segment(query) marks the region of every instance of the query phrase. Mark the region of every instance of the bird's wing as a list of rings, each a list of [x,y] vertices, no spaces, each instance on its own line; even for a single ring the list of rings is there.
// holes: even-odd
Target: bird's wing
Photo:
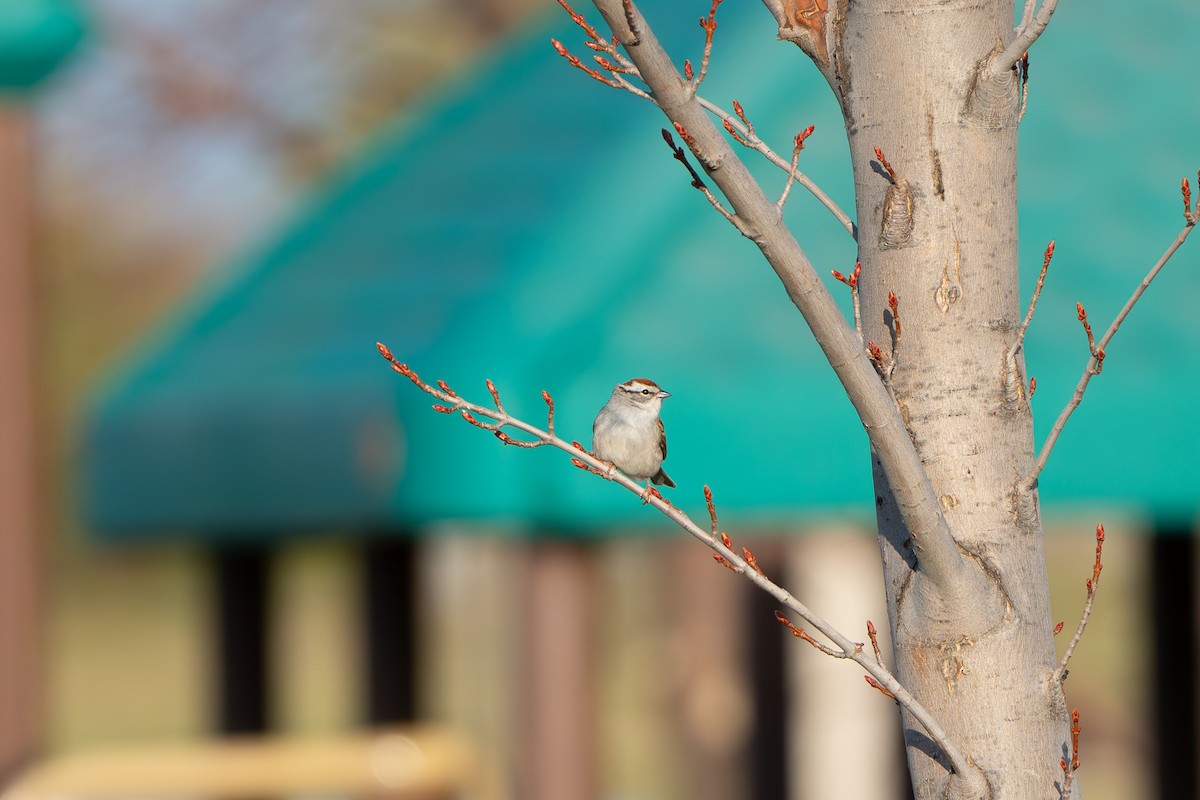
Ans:
[[[665,434],[665,429],[661,418],[657,420],[659,432],[659,448],[664,460],[667,455],[667,444]]]

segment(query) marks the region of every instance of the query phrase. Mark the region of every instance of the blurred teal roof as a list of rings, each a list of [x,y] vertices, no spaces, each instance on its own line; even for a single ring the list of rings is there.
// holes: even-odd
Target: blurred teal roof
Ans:
[[[628,495],[568,465],[556,450],[517,451],[458,420],[430,412],[426,396],[388,369],[373,348],[378,339],[429,380],[444,378],[465,396],[486,400],[485,376],[494,379],[510,412],[544,420],[540,389],[554,394],[559,435],[589,442],[591,419],[617,381],[648,374],[674,394],[665,407],[674,501],[703,515],[702,483],[711,483],[727,519],[777,520],[803,512],[869,511],[871,496],[866,438],[805,326],[754,247],[714,215],[660,142],[661,117],[649,104],[592,82],[557,57],[547,40],[579,41],[569,18],[559,15],[469,68],[381,136],[271,243],[237,263],[94,395],[83,428],[83,502],[92,529],[112,537],[413,526],[442,519],[484,519],[560,533],[662,523]],[[1051,237],[1058,253],[1027,344],[1039,438],[1066,402],[1083,366],[1085,349],[1073,306],[1082,299],[1094,321],[1110,319],[1180,227],[1179,178],[1200,166],[1200,117],[1191,76],[1177,67],[1200,23],[1197,4],[1164,2],[1152,28],[1137,30],[1117,0],[1063,6],[1034,55],[1031,106],[1022,129],[1022,252],[1029,286]],[[1199,252],[1192,244],[1151,289],[1118,338],[1042,477],[1045,504],[1122,504],[1156,513],[1192,515],[1200,501],[1200,433],[1193,421],[1200,394]],[[753,3],[724,5],[706,95],[722,102],[738,96],[765,139],[784,142],[807,123],[817,125],[801,165],[846,208],[852,208],[848,157],[837,110],[823,83],[793,47],[773,42],[771,15]],[[853,241],[799,189],[788,203],[789,223],[822,269],[853,265]],[[695,57],[703,41],[691,15],[661,1],[647,8],[672,52]],[[772,187],[782,178],[757,162],[754,167]]]
[[[71,52],[83,37],[86,26],[81,9],[71,0],[4,0],[0,5],[0,90],[27,90],[39,83]]]

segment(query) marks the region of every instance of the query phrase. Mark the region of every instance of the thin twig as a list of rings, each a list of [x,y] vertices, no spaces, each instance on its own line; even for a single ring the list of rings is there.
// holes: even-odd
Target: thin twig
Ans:
[[[862,270],[861,262],[856,262],[855,268],[849,276],[844,275],[838,270],[831,270],[832,276],[849,287],[851,291],[854,327],[859,339],[860,345],[864,344],[861,320],[861,305],[858,285]]]
[[[866,624],[869,639],[871,643],[878,663],[882,666],[884,663],[880,648],[878,641],[876,628],[869,619]]]
[[[775,615],[777,620],[790,630],[793,636],[800,638],[819,651],[835,659],[847,659],[851,654],[841,650],[836,650],[816,640],[802,628],[791,622],[783,612],[776,610]],[[857,644],[857,650],[861,650],[862,644]]]
[[[552,39],[551,42],[556,51],[568,61],[571,65],[584,72],[594,79],[611,87],[627,91],[644,99],[652,99],[648,93],[632,84],[620,74],[629,71],[625,68],[602,61],[597,57],[599,63],[611,72],[610,76],[606,76],[597,70],[587,66],[578,57],[574,55],[558,40]]]
[[[714,103],[698,95],[695,100],[706,110],[721,119],[725,128],[740,144],[761,154],[772,164],[793,175],[791,163],[775,152],[755,134],[753,128],[743,116],[735,116]],[[857,228],[849,216],[838,204],[801,170],[794,170],[795,181],[802,186],[837,219],[841,226],[857,241]],[[735,101],[735,108],[741,107]]]
[[[664,128],[661,132],[664,141],[672,151],[673,157],[685,167],[691,177],[691,185],[702,193],[715,210],[745,235],[745,229],[740,219],[722,205],[687,159],[684,148],[676,144],[671,133]],[[685,129],[676,122],[677,131],[691,147],[695,145]]]
[[[892,349],[888,368],[885,380],[890,384],[893,375],[895,371],[898,359],[899,348],[901,340],[902,330],[898,309],[898,299],[894,293],[889,291],[888,304],[890,310],[892,314]]]
[[[1035,8],[1037,4],[1037,0],[1026,0],[1020,24],[1016,28],[1017,32],[1027,27],[1032,19]]]
[[[708,70],[713,44],[713,36],[718,24],[715,19],[717,8],[723,0],[713,0],[708,19],[700,18],[700,26],[706,31],[705,44],[701,61],[700,71],[692,83],[693,89],[697,88],[703,83]]]
[[[896,699],[894,695],[880,684],[875,679],[868,675],[864,676],[864,678],[867,683],[885,696],[895,701]]]
[[[612,61],[603,61],[597,56],[597,63],[611,74],[607,77],[584,64],[559,41],[551,39],[554,47],[570,64],[596,80],[613,88],[620,89],[651,102],[656,102],[653,94],[629,82],[626,75],[641,79],[640,71],[616,46],[614,42],[605,38],[564,0],[557,0],[588,37],[585,46],[607,55]],[[753,133],[753,127],[749,126],[749,132],[735,121],[734,117],[714,103],[696,95],[695,100],[705,109],[722,119],[726,127],[741,144],[759,152],[772,163],[789,174],[789,178],[804,187],[831,213],[853,238],[857,239],[857,229],[850,217],[810,178],[776,153]],[[693,79],[690,61],[685,62],[684,78],[691,83],[693,93],[705,77],[712,45],[712,33],[707,26],[709,19],[700,19],[706,30],[706,43],[700,74]],[[626,4],[626,11],[632,31],[632,9]],[[713,4],[711,15],[715,15],[716,7],[722,0]],[[711,25],[715,31],[716,23],[714,18]]]
[[[1021,351],[1026,334],[1033,318],[1040,295],[1044,286],[1049,266],[1055,250],[1055,243],[1052,239],[1045,249],[1043,263],[1024,320],[1018,329],[1016,338],[1006,355],[1006,399],[1013,407],[1018,403],[1024,379],[1017,367],[1017,356]],[[1036,381],[1030,378],[1030,387],[1026,396],[1027,401],[1031,400],[1036,386]]]
[[[1064,799],[1070,797],[1072,784],[1076,773],[1080,766],[1079,755],[1079,738],[1081,729],[1079,712],[1077,708],[1072,710],[1071,721],[1071,747],[1070,760],[1064,758],[1060,760],[1060,766],[1064,774],[1063,781],[1059,797]]]
[[[1059,0],[1043,0],[1041,6],[1035,14],[1030,15],[1030,8],[1031,3],[1027,0],[1025,14],[1030,16],[1028,20],[1023,19],[1023,24],[1016,32],[1014,38],[1008,45],[992,62],[991,69],[996,75],[1011,68],[1027,52],[1046,29],[1056,9]]]
[[[1191,203],[1192,196],[1188,178],[1184,177],[1181,182],[1181,190],[1184,207],[1184,215],[1186,222],[1190,225],[1195,225],[1200,219],[1200,198],[1198,198],[1194,208]],[[1197,171],[1197,187],[1200,191],[1200,170]]]
[[[874,150],[875,155],[878,162],[886,172],[892,183],[895,184],[898,180],[896,172],[884,155],[880,147],[876,146]]]
[[[1008,355],[1008,360],[1011,361],[1021,349],[1026,333],[1033,318],[1038,300],[1044,286],[1049,266],[1055,251],[1055,241],[1051,240],[1044,251],[1044,260],[1024,319],[1018,331],[1016,339]]]
[[[812,134],[815,128],[811,125],[794,137],[794,145],[792,157],[785,186],[776,204],[781,213],[795,181],[800,152],[804,149],[804,140]]]
[[[1098,524],[1095,537],[1096,541],[1095,555],[1092,577],[1085,582],[1087,591],[1085,603],[1077,628],[1072,638],[1068,643],[1061,660],[1052,677],[1052,684],[1059,684],[1065,679],[1067,672],[1067,666],[1081,638],[1092,611],[1102,569],[1102,551],[1105,538],[1105,532],[1102,524]]]
[[[751,565],[744,556],[735,553],[727,536],[715,536],[692,520],[689,515],[655,492],[647,494],[643,486],[585,450],[577,443],[568,442],[551,433],[507,413],[467,401],[442,384],[437,388],[423,381],[414,370],[398,360],[384,344],[377,343],[378,352],[392,365],[393,370],[405,376],[420,389],[445,404],[448,411],[491,419],[495,423],[471,423],[492,430],[510,426],[535,438],[538,446],[549,445],[569,454],[574,465],[618,484],[661,512],[689,534],[713,550],[715,559],[768,593],[786,608],[822,634],[842,655],[860,666],[895,698],[925,730],[926,734],[940,747],[956,774],[966,775],[971,767],[963,753],[929,711],[899,682],[897,678],[871,655],[865,653],[862,645],[852,641],[786,590]],[[716,514],[713,505],[709,514],[715,526]],[[705,492],[706,502],[712,500],[710,490]]]
[[[1196,225],[1190,221],[1179,233],[1159,259],[1150,269],[1116,317],[1104,335],[1095,345],[1071,399],[1061,412],[1043,444],[1034,467],[1023,483],[1026,492],[1034,487],[1049,458],[1050,454],[1059,438],[1067,421],[1078,406],[1092,377],[1099,372],[1098,367],[1102,365],[1104,355],[1110,342],[1132,309],[1157,275],[1186,240]]]

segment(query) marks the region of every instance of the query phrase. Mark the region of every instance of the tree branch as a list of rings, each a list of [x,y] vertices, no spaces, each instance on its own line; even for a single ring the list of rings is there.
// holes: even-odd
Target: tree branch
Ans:
[[[1079,739],[1081,731],[1080,716],[1078,709],[1073,709],[1071,717],[1071,745],[1069,759],[1064,756],[1059,763],[1064,776],[1060,789],[1060,798],[1065,799],[1071,797],[1075,775],[1080,766],[1079,753]]]
[[[710,119],[636,7],[619,0],[593,0],[666,117],[689,133],[688,143],[744,227],[744,234],[760,248],[809,326],[856,409],[890,483],[918,559],[917,570],[943,598],[961,608],[986,609],[991,605],[978,602],[995,591],[980,570],[960,554],[934,490],[896,405],[823,282],[787,227],[783,224],[773,201],[767,198]],[[626,18],[630,11],[639,33],[634,38]]]
[[[1011,407],[1016,407],[1024,391],[1024,378],[1017,366],[1016,358],[1022,349],[1025,336],[1031,323],[1043,288],[1050,263],[1054,253],[1055,243],[1052,239],[1045,250],[1043,264],[1033,291],[1025,318],[1018,330],[1015,340],[1006,357],[1005,391],[1006,401]],[[1027,401],[1032,399],[1033,387],[1025,397]],[[1035,381],[1032,386],[1037,386]]]
[[[1035,486],[1067,421],[1080,404],[1091,378],[1099,373],[1109,344],[1132,309],[1157,275],[1186,240],[1196,225],[1196,221],[1188,220],[1185,225],[1156,263],[1152,266],[1100,340],[1091,346],[1091,335],[1089,330],[1089,347],[1091,354],[1071,399],[1060,413],[1042,447],[1032,470],[1023,483],[1024,490],[1029,491]],[[1087,316],[1081,312],[1081,321]]]
[[[701,18],[700,22],[707,35],[699,75],[693,75],[691,61],[685,61],[684,77],[697,102],[713,114],[721,118],[725,126],[740,143],[761,153],[767,160],[787,173],[789,182],[794,181],[804,187],[831,213],[853,238],[857,239],[857,229],[850,217],[809,177],[775,152],[754,134],[752,125],[743,126],[729,113],[716,104],[695,94],[707,74],[716,26],[715,15],[717,7],[724,0],[716,0],[713,4],[708,18]],[[629,82],[626,75],[641,79],[638,68],[618,50],[614,43],[604,37],[564,0],[557,1],[588,38],[586,46],[605,55],[594,56],[598,65],[609,73],[609,77],[584,64],[559,41],[551,38],[552,47],[573,66],[599,82],[657,104],[657,100],[652,94]],[[625,3],[623,7],[627,24],[634,18],[632,3]]]
[[[1036,14],[1032,14],[1033,0],[1027,0],[1023,15],[1023,21],[1014,38],[1008,45],[991,63],[989,68],[994,75],[999,75],[1019,61],[1046,29],[1056,9],[1058,0],[1044,0]]]
[[[395,371],[405,376],[419,388],[441,402],[433,405],[434,411],[447,414],[459,413],[467,423],[491,432],[504,443],[527,447],[552,446],[570,455],[573,465],[618,484],[661,512],[689,534],[712,549],[717,559],[770,595],[833,643],[833,648],[804,635],[813,646],[834,657],[848,659],[859,665],[903,706],[942,750],[955,773],[961,776],[969,773],[969,764],[965,756],[931,714],[897,679],[874,654],[867,655],[862,644],[854,642],[765,575],[747,549],[742,556],[735,553],[728,535],[717,532],[717,517],[710,490],[705,486],[705,497],[712,525],[707,531],[655,490],[647,494],[643,486],[585,450],[576,442],[567,442],[553,433],[554,403],[548,392],[541,394],[549,409],[547,429],[542,429],[513,416],[504,410],[495,386],[488,380],[487,385],[495,405],[494,409],[467,401],[442,381],[435,387],[422,380],[416,372],[396,358],[387,346],[377,342],[377,349]],[[532,442],[514,440],[503,431],[503,427],[512,427],[535,438]],[[479,417],[490,419],[491,423],[480,422]]]
[[[1052,677],[1051,683],[1056,686],[1066,679],[1068,664],[1081,638],[1092,611],[1102,567],[1102,550],[1105,539],[1105,532],[1102,524],[1098,524],[1096,531],[1096,544],[1092,578],[1086,581],[1087,594],[1082,614],[1076,630],[1072,638],[1069,642],[1062,658]]]
[[[774,165],[792,174],[792,166],[755,134],[753,127],[745,118],[743,113],[735,116],[709,100],[699,96],[695,99],[704,108],[721,119],[724,127],[740,144],[758,152]],[[831,213],[853,238],[857,241],[857,227],[846,212],[841,209],[836,202],[803,172],[798,170],[794,170],[795,180],[808,191]],[[735,110],[741,107],[735,102]]]

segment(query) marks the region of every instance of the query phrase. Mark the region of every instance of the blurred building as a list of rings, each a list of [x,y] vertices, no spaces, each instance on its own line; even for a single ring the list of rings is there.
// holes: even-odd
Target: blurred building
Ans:
[[[854,595],[875,595],[865,440],[828,367],[753,247],[715,219],[660,143],[661,118],[650,105],[592,82],[560,60],[547,41],[580,38],[562,14],[529,22],[506,46],[472,61],[376,135],[261,246],[248,249],[100,382],[79,425],[78,494],[88,533],[108,554],[188,544],[213,569],[212,616],[191,606],[190,625],[215,621],[215,725],[227,731],[262,731],[295,714],[297,654],[334,647],[362,669],[332,666],[317,685],[342,686],[340,724],[440,717],[471,730],[509,766],[519,793],[543,761],[560,760],[612,797],[779,797],[789,781],[793,798],[817,791],[824,745],[842,742],[807,728],[837,677],[814,676],[813,654],[788,647],[769,612],[640,505],[542,451],[519,452],[427,408],[426,398],[381,362],[372,345],[381,339],[422,374],[475,396],[489,376],[514,412],[539,417],[542,388],[555,396],[557,428],[579,439],[615,381],[648,373],[674,394],[666,410],[678,504],[703,518],[702,483],[713,486],[724,525],[752,536],[761,559],[848,631],[882,615],[882,597],[859,608]],[[1166,2],[1153,27],[1125,30],[1125,60],[1096,53],[1122,12],[1108,2],[1059,13],[1035,60],[1022,146],[1023,230],[1031,279],[1050,237],[1059,253],[1026,343],[1040,436],[1067,398],[1086,359],[1073,302],[1083,300],[1095,320],[1112,317],[1178,227],[1177,179],[1195,167],[1196,108],[1167,99],[1188,91],[1186,77],[1159,54],[1186,51],[1162,40],[1199,23],[1196,9]],[[1196,352],[1200,331],[1189,312],[1200,278],[1174,263],[1122,332],[1041,481],[1042,503],[1088,538],[1096,518],[1112,519],[1107,579],[1141,593],[1138,565],[1172,570],[1172,596],[1097,610],[1085,651],[1105,615],[1147,632],[1152,618],[1177,640],[1194,641],[1191,527],[1200,493],[1196,430],[1187,424],[1200,384],[1175,354]],[[772,28],[764,8],[724,6],[706,96],[740,99],[764,139],[781,141],[815,123],[801,167],[845,207],[853,205],[838,111],[818,77],[796,81],[797,52],[761,44]],[[1196,746],[1194,716],[1166,713],[1186,699],[1167,659],[1143,663],[1127,634],[1103,641],[1122,693],[1149,684],[1170,689],[1156,704],[1158,758],[1178,760]],[[1070,684],[1103,712],[1088,732],[1103,752],[1138,757],[1153,725],[1079,675],[1091,668],[1081,651]],[[843,269],[854,261],[853,241],[812,199],[793,192],[787,215],[816,263]],[[649,10],[671,53],[696,53],[701,43],[691,18]],[[879,774],[894,784],[900,744],[883,726]],[[1112,784],[1143,794],[1155,771],[1142,763],[1138,786],[1115,754]],[[1068,587],[1083,585],[1090,548],[1066,556]],[[565,724],[562,758],[522,750],[515,740],[551,747]],[[854,558],[862,589],[827,579]],[[1101,784],[1107,759],[1094,759],[1080,779]],[[1111,561],[1137,530],[1158,533]],[[754,386],[751,415],[745,398],[713,387]],[[886,717],[892,709],[858,687],[859,697]],[[322,644],[298,644],[314,619]],[[1059,605],[1073,619],[1082,589]],[[1103,168],[1103,187],[1080,196]],[[1115,120],[1123,157],[1113,158]],[[765,182],[783,183],[758,163]]]

